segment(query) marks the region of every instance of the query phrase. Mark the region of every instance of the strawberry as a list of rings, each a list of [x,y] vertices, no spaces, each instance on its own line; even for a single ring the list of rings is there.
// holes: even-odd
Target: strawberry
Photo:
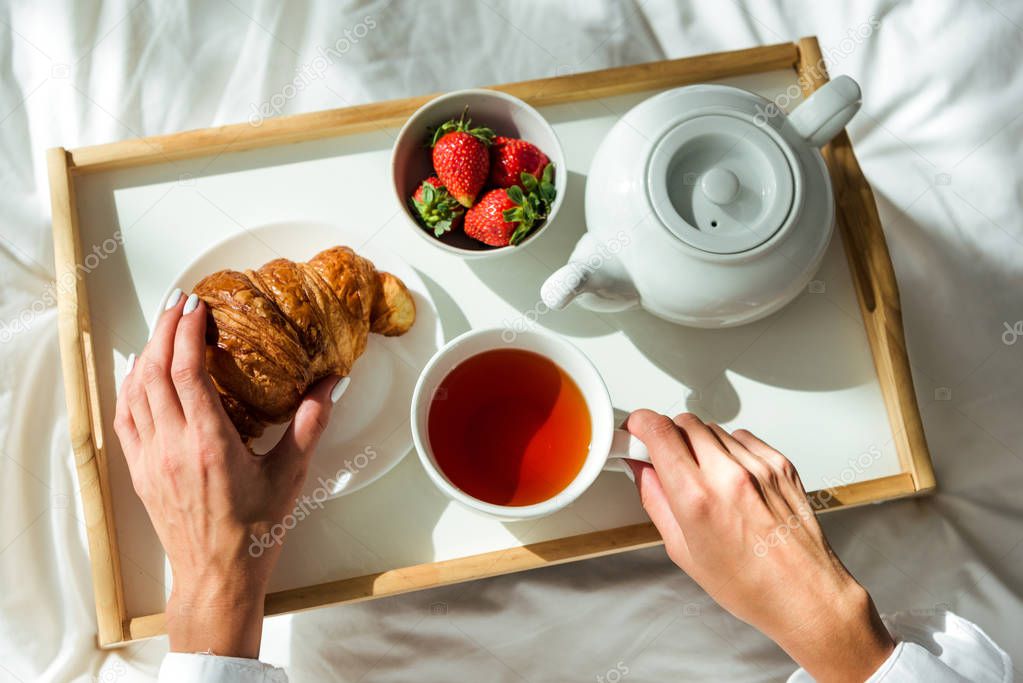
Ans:
[[[534,145],[524,140],[502,136],[496,136],[490,148],[490,163],[489,184],[494,186],[507,188],[513,185],[521,185],[521,174],[525,172],[538,177],[549,162],[548,157]]]
[[[467,211],[465,219],[465,233],[471,237],[486,244],[499,247],[509,245],[513,236],[522,223],[505,219],[505,213],[522,208],[509,195],[508,191],[502,187],[488,192],[472,207]]]
[[[465,211],[454,199],[436,176],[432,176],[421,183],[411,198],[410,202],[413,209],[425,226],[432,229],[437,237],[457,226]]]
[[[466,212],[464,230],[467,235],[486,244],[497,247],[519,244],[534,227],[546,219],[555,195],[554,188],[550,181],[553,174],[553,167],[549,164],[545,167],[540,181],[530,173],[522,173],[522,182],[527,191],[517,185],[506,188],[499,188],[488,191],[477,203]]]
[[[472,205],[476,197],[485,184],[489,173],[489,156],[487,148],[495,134],[490,128],[482,127],[473,128],[465,110],[459,120],[448,120],[434,131],[430,139],[433,165],[439,179],[456,201],[468,208]]]

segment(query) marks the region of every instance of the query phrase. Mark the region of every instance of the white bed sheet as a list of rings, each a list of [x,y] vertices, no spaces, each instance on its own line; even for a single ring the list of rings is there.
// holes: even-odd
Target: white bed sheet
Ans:
[[[837,551],[885,611],[950,609],[979,624],[1019,662],[1023,662],[1023,328],[1023,30],[1023,6],[1003,0],[821,3],[803,2],[496,2],[155,2],[1,2],[0,9],[0,494],[0,681],[151,681],[167,642],[157,638],[111,653],[97,651],[89,568],[68,440],[57,347],[45,150],[246,120],[266,104],[286,113],[784,41],[812,33],[820,36],[833,74],[849,73],[863,85],[865,106],[850,128],[862,166],[875,189],[901,287],[910,356],[940,489],[933,497],[838,513],[824,521]],[[778,680],[794,668],[785,655],[759,634],[724,613],[655,549],[357,605],[267,620],[263,658],[289,667],[293,680]],[[303,82],[291,98],[286,83]]]

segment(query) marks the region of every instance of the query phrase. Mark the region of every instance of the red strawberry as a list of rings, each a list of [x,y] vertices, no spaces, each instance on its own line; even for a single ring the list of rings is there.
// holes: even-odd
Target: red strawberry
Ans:
[[[412,208],[426,227],[433,229],[435,235],[439,236],[457,226],[461,220],[465,211],[463,207],[457,203],[437,177],[432,176],[422,182],[416,190],[411,199]]]
[[[494,186],[507,188],[513,185],[522,186],[521,176],[523,172],[539,177],[549,162],[548,157],[534,145],[524,140],[501,136],[496,136],[490,148],[490,164],[489,183]]]
[[[483,127],[472,128],[465,111],[459,120],[452,120],[444,123],[434,131],[431,140],[433,165],[439,179],[457,201],[465,207],[470,207],[478,194],[485,184],[489,173],[489,156],[487,148],[494,136],[493,130]]]
[[[541,181],[527,173],[523,180],[530,190],[527,194],[518,186],[490,190],[466,213],[464,230],[467,235],[486,244],[497,247],[519,244],[534,227],[546,218],[553,196],[553,187],[547,180],[543,183],[550,188],[541,188]],[[545,175],[551,175],[549,170]]]
[[[505,246],[511,244],[511,237],[519,226],[514,222],[505,221],[504,213],[518,208],[517,204],[509,197],[506,189],[500,188],[489,191],[472,207],[467,211],[465,219],[465,233],[475,239],[492,246]]]

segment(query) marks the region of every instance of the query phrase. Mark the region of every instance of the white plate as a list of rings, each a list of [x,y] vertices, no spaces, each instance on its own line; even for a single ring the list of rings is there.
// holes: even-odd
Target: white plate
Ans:
[[[422,368],[444,341],[435,306],[423,281],[412,267],[390,252],[369,246],[357,248],[359,254],[373,261],[378,270],[388,271],[402,279],[415,299],[417,318],[411,330],[402,336],[387,338],[371,333],[364,353],[354,364],[348,389],[334,408],[329,426],[322,438],[312,461],[303,494],[320,501],[351,493],[366,486],[390,471],[413,448],[409,420],[409,407],[416,380]],[[210,247],[185,268],[167,289],[178,287],[187,292],[206,275],[222,269],[254,269],[275,258],[305,261],[320,251],[334,245],[355,246],[346,235],[345,228],[311,221],[293,221],[260,226],[232,236]],[[286,425],[272,425],[254,444],[255,452],[264,452],[273,446],[284,432]]]

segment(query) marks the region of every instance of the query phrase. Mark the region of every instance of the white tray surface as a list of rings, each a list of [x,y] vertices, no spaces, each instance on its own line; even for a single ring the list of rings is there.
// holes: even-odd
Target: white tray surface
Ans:
[[[577,307],[525,317],[522,312],[543,311],[538,294],[543,279],[565,261],[583,229],[583,186],[595,145],[623,112],[652,92],[544,108],[565,148],[570,174],[568,193],[557,223],[519,253],[497,261],[465,262],[431,248],[411,232],[393,199],[389,182],[389,158],[394,129],[301,144],[87,176],[76,180],[84,254],[120,229],[125,244],[87,275],[106,429],[115,512],[128,611],[131,616],[162,611],[169,582],[164,555],[130,481],[112,426],[114,391],[124,373],[126,356],[144,346],[155,309],[175,275],[210,244],[251,227],[302,218],[346,226],[353,248],[367,243],[392,249],[422,274],[437,305],[445,339],[480,326],[532,324],[567,336],[591,357],[605,377],[617,409],[627,411],[646,406],[672,415],[687,409],[728,426],[749,428],[790,455],[809,490],[897,474],[901,470],[838,233],[816,279],[815,288],[769,319],[728,331],[703,331],[671,325],[640,311],[600,316]],[[427,479],[414,453],[378,482],[316,510],[291,531],[271,589],[285,589],[646,521],[632,485],[622,473],[607,473],[570,509],[539,521],[504,524],[479,517],[448,502]],[[790,71],[724,81],[773,97],[796,81]]]

